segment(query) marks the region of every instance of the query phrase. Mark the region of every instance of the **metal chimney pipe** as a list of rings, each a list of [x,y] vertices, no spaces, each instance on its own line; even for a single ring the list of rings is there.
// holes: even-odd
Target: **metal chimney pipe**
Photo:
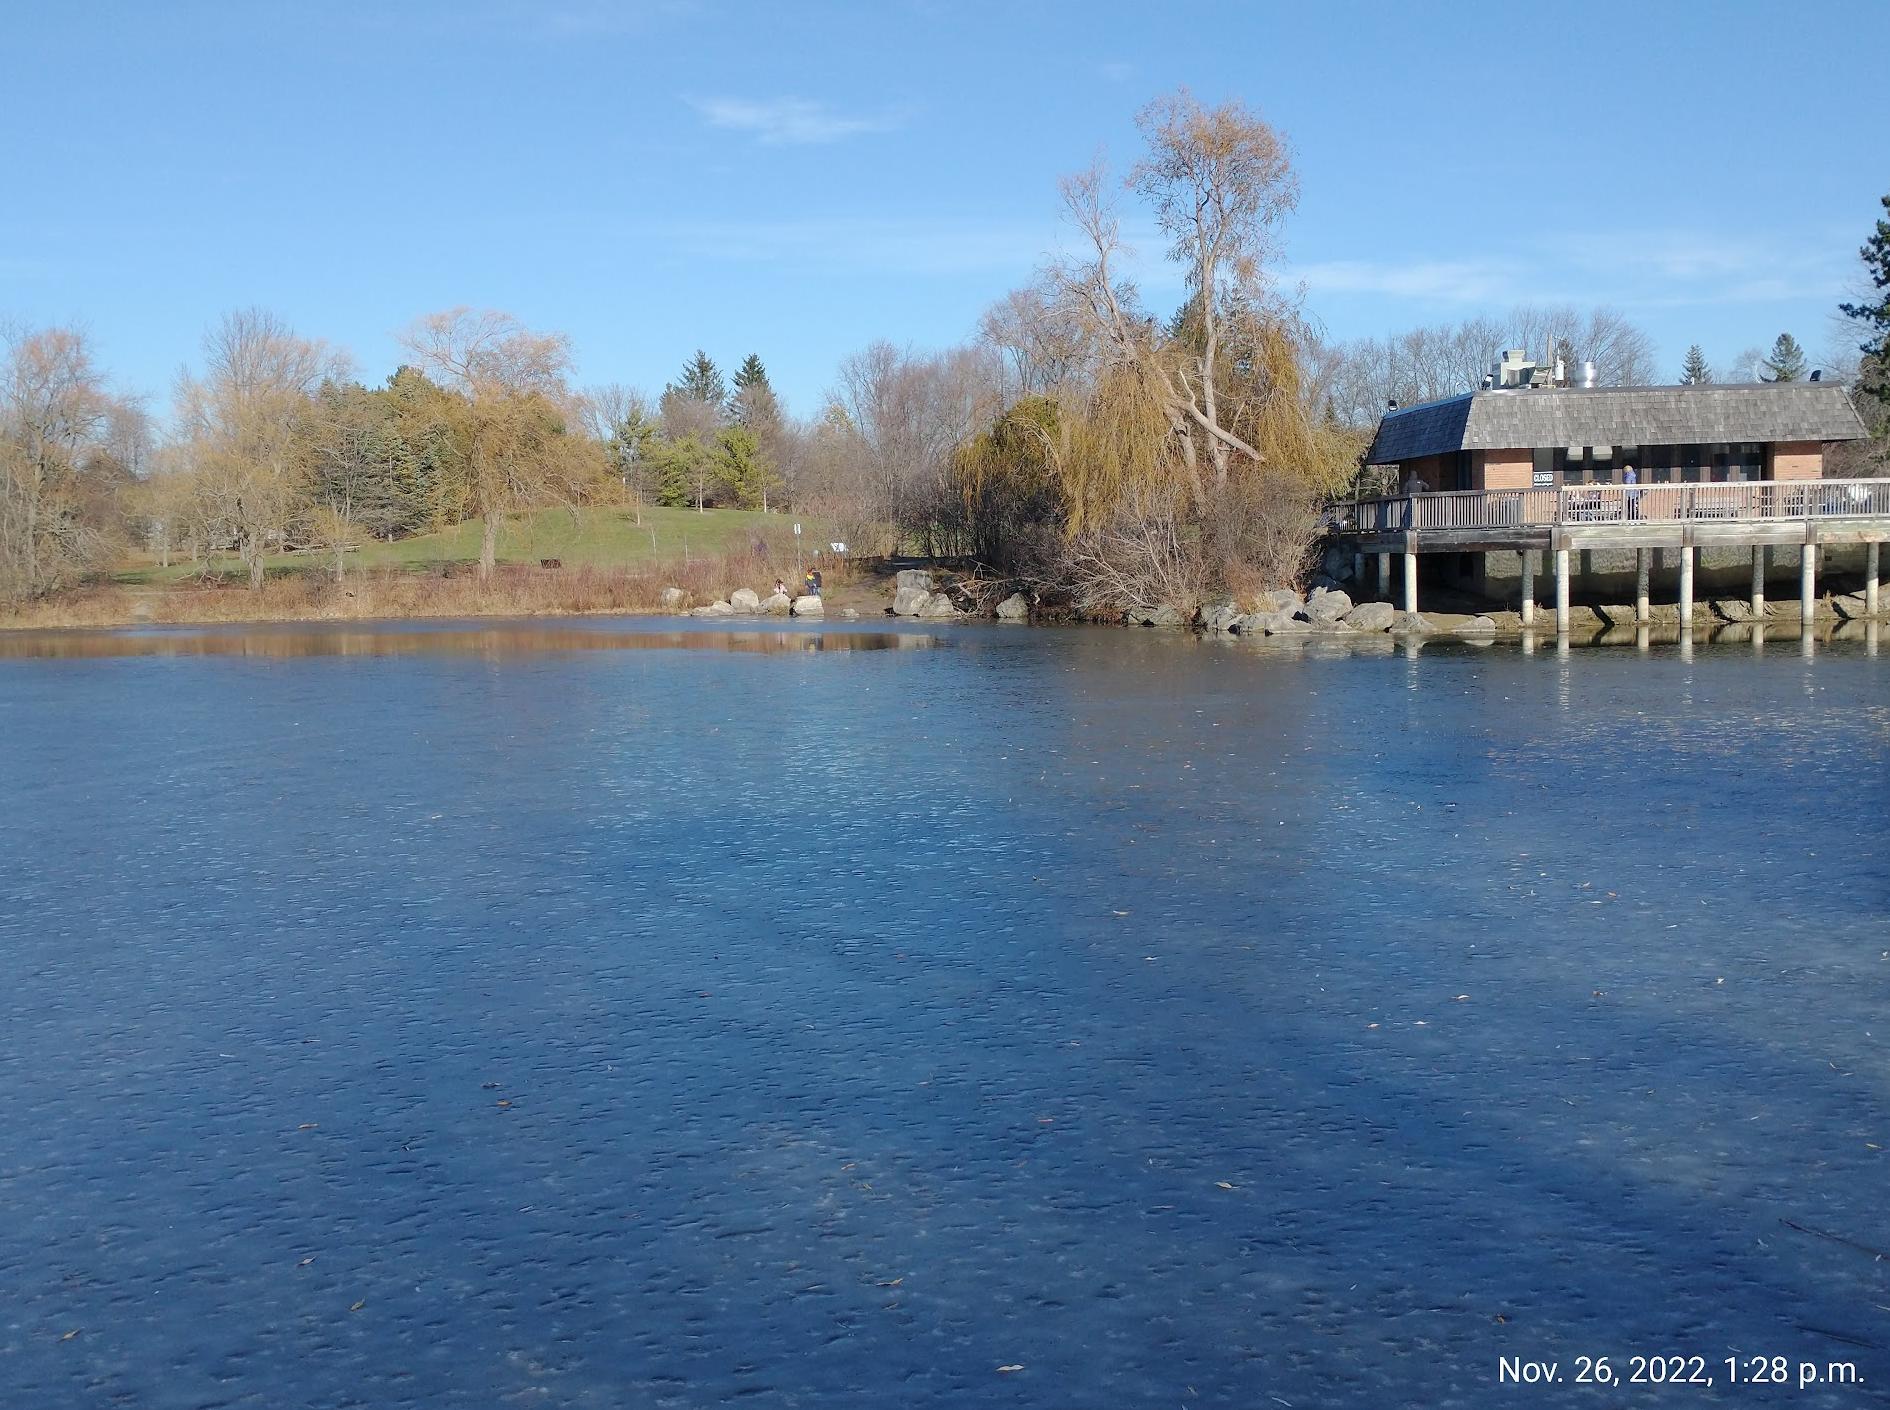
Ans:
[[[1595,362],[1586,359],[1583,363],[1583,387],[1588,388],[1595,388],[1597,376]]]

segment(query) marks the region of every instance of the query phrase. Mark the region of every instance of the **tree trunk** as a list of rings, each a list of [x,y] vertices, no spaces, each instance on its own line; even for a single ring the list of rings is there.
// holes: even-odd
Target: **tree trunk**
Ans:
[[[482,539],[478,573],[481,581],[489,581],[492,576],[496,560],[496,545],[500,516],[495,512],[489,512],[484,516]]]
[[[261,590],[264,580],[264,567],[262,547],[259,541],[252,537],[244,539],[245,546],[243,556],[247,560],[250,572],[250,589],[253,593]]]

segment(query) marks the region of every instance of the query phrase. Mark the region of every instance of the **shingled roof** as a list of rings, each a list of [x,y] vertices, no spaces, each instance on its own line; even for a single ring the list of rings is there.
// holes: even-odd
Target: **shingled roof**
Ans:
[[[1381,465],[1467,449],[1519,449],[1550,446],[1666,445],[1753,442],[1822,442],[1861,439],[1866,433],[1844,389],[1836,383],[1797,382],[1729,385],[1710,384],[1627,388],[1545,388],[1484,390],[1387,413],[1380,424],[1368,460]]]

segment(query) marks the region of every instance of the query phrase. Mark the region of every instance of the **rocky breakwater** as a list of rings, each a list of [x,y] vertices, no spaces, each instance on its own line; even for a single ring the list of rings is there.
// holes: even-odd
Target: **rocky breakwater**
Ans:
[[[926,570],[903,570],[895,575],[895,592],[889,611],[894,616],[928,619],[954,618],[963,615],[947,592],[935,590],[933,573]]]
[[[1357,603],[1343,590],[1336,587],[1317,587],[1304,596],[1291,589],[1271,589],[1256,595],[1250,612],[1228,599],[1204,607],[1198,617],[1202,631],[1250,636],[1285,637],[1326,634],[1457,635],[1472,638],[1496,634],[1500,625],[1488,616],[1443,613],[1413,614],[1400,612],[1388,603],[1374,601]],[[1177,613],[1166,624],[1181,625]]]
[[[663,608],[700,618],[723,618],[739,616],[823,615],[823,608],[818,597],[795,599],[779,591],[763,598],[757,591],[744,587],[732,591],[728,597],[692,609],[687,607],[688,595],[684,589],[672,586],[663,589],[658,599]],[[811,607],[801,609],[799,603],[812,603]]]

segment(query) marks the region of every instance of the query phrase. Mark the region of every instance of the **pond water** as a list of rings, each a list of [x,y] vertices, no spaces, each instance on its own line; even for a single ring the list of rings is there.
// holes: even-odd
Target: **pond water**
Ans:
[[[1578,1356],[1698,1355],[1718,1383],[1658,1391],[1685,1404],[1881,1404],[1890,1368],[1890,834],[1890,664],[1859,642],[1596,649],[1273,650],[1146,631],[974,627],[678,630],[673,622],[591,621],[0,637],[0,1402],[10,1406],[1229,1406],[1584,1404],[1657,1392],[1573,1385]],[[1767,1357],[1854,1365],[1865,1386],[1728,1385],[1725,1359]],[[1500,1357],[1558,1363],[1556,1388],[1501,1385]]]

